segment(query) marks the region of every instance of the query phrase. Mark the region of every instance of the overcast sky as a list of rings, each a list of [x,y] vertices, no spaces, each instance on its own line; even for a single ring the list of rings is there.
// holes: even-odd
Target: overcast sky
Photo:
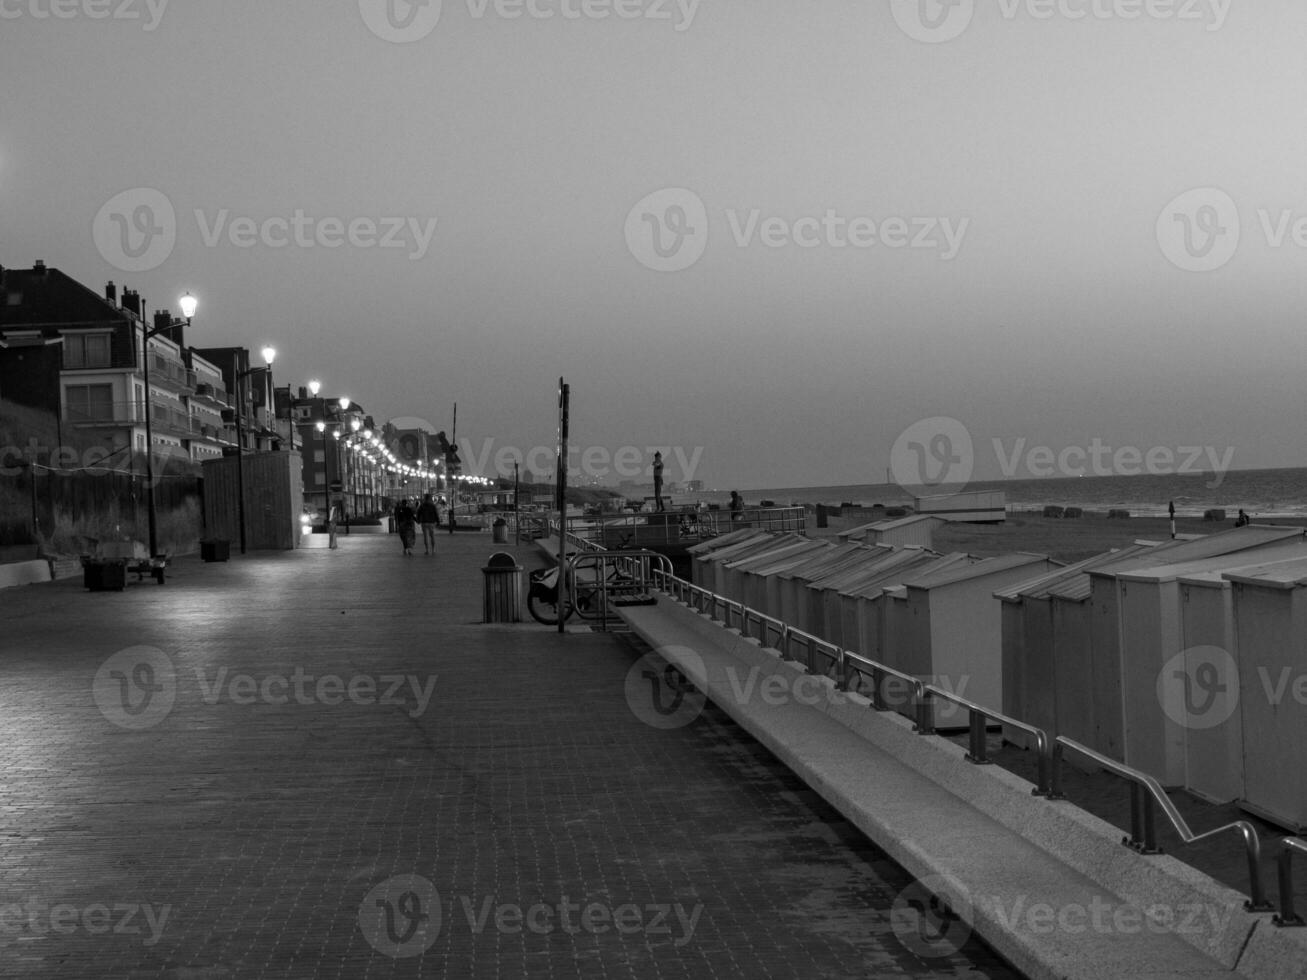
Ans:
[[[572,384],[572,440],[613,477],[620,447],[669,447],[667,478],[681,480],[683,459],[709,486],[755,488],[882,482],[887,475],[1026,477],[1049,469],[1026,451],[1046,445],[1059,475],[1089,465],[1128,471],[1132,447],[1179,468],[1192,445],[1237,468],[1302,464],[1307,452],[1307,330],[1307,169],[1307,8],[1290,0],[999,0],[942,4],[937,0],[534,0],[530,3],[265,0],[0,0],[0,264],[22,268],[41,258],[97,290],[109,279],[139,290],[154,309],[189,289],[202,300],[191,343],[278,347],[275,379],[352,396],[376,417],[419,417],[447,430],[457,401],[459,431],[477,451],[554,445],[557,378]]]

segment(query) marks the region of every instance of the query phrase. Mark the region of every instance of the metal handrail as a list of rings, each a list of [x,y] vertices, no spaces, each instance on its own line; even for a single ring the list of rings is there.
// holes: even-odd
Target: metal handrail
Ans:
[[[1065,750],[1070,749],[1131,783],[1131,834],[1121,842],[1142,854],[1159,854],[1162,850],[1157,846],[1154,812],[1154,803],[1160,806],[1185,845],[1193,844],[1229,830],[1239,832],[1244,840],[1250,883],[1250,896],[1244,907],[1250,911],[1268,911],[1273,909],[1263,890],[1260,871],[1260,839],[1255,828],[1247,821],[1235,821],[1201,834],[1195,834],[1155,778],[1106,756],[1065,736],[1058,736],[1053,743],[1051,752],[1052,790],[1061,799],[1061,760]]]
[[[934,733],[933,698],[938,697],[968,710],[969,750],[965,757],[970,762],[980,765],[994,764],[987,754],[987,728],[990,721],[1010,726],[1033,736],[1036,742],[1038,757],[1038,782],[1032,794],[1052,799],[1066,798],[1053,790],[1052,759],[1049,736],[1045,730],[979,704],[931,684],[924,684],[921,696],[926,705],[923,715],[928,727],[922,734]]]
[[[595,582],[599,587],[600,604],[598,617],[605,630],[609,617],[610,579],[607,571],[610,563],[635,580],[641,591],[647,591],[649,582],[653,580],[655,571],[650,564],[658,565],[657,572],[670,575],[674,567],[667,556],[644,549],[631,549],[618,551],[598,550],[580,551],[568,558],[568,595],[575,598],[578,570],[590,566],[597,566]]]
[[[1307,855],[1307,840],[1295,836],[1283,838],[1280,843],[1282,848],[1277,860],[1277,872],[1280,901],[1280,911],[1271,919],[1276,927],[1304,927],[1307,923],[1295,910],[1293,894],[1292,859],[1294,850]]]
[[[841,689],[852,692],[851,673],[870,676],[872,683],[871,707],[879,711],[895,710],[884,699],[882,685],[884,677],[895,677],[907,683],[913,691],[916,731],[923,735],[935,734],[932,698],[939,697],[967,709],[970,714],[968,760],[978,764],[989,763],[984,738],[987,720],[1009,725],[1034,736],[1038,754],[1038,783],[1031,794],[1055,801],[1066,799],[1061,786],[1061,761],[1065,750],[1071,749],[1130,782],[1132,795],[1132,830],[1122,843],[1142,854],[1158,854],[1153,805],[1158,802],[1186,846],[1234,829],[1243,836],[1250,884],[1245,908],[1250,911],[1273,911],[1263,888],[1260,870],[1260,839],[1255,828],[1247,821],[1238,821],[1195,835],[1155,778],[1107,757],[1063,735],[1050,739],[1046,731],[922,681],[918,678],[795,629],[774,618],[667,573],[653,573],[663,591],[703,613],[708,604],[715,619],[718,605],[739,607],[745,636],[749,621],[775,626],[780,634],[780,653],[788,659],[789,640],[796,635],[834,650],[839,668]],[[1291,850],[1307,853],[1307,840],[1286,837],[1279,861],[1281,912],[1277,924],[1291,927],[1304,924],[1293,910],[1291,880]],[[811,671],[811,645],[804,665]]]

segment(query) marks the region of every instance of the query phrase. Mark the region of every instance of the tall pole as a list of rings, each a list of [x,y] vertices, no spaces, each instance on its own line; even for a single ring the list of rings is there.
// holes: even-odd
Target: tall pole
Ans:
[[[241,372],[238,360],[236,366],[237,407],[236,414],[237,456],[237,484],[238,498],[237,505],[239,532],[238,530],[240,551],[243,556],[246,552],[246,530],[245,497],[243,478],[243,435],[242,418],[245,408],[242,381],[249,372]]]
[[[144,403],[146,434],[146,462],[147,510],[149,555],[153,557],[158,553],[156,524],[157,520],[154,490],[154,484],[152,460],[152,407],[149,376],[149,353],[148,342],[150,338],[150,331],[142,320],[143,342],[142,348],[143,356]]]
[[[559,524],[560,536],[558,558],[558,633],[565,632],[565,617],[564,612],[568,599],[566,573],[567,552],[566,497],[566,465],[568,450],[568,437],[570,406],[570,387],[560,377],[559,390],[559,428],[558,453],[557,489],[560,520]]]

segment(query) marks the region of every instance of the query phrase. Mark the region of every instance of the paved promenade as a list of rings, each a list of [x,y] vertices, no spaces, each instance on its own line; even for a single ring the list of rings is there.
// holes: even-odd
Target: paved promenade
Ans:
[[[537,977],[569,978],[1008,977],[1013,974],[973,940],[954,955],[926,941],[948,921],[903,917],[923,899],[905,874],[713,707],[690,726],[663,731],[644,723],[626,699],[628,674],[645,652],[630,636],[519,626],[481,626],[481,566],[495,549],[487,534],[440,535],[440,555],[404,557],[394,536],[342,535],[340,549],[234,557],[228,565],[179,559],[163,587],[148,580],[121,593],[87,593],[79,579],[0,591],[0,975],[26,978]],[[516,551],[528,567],[539,562],[526,545]]]

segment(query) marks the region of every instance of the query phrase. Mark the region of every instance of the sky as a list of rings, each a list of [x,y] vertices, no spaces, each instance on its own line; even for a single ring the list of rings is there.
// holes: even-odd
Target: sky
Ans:
[[[201,300],[190,343],[278,348],[274,380],[351,396],[376,418],[419,418],[449,432],[455,403],[464,459],[546,458],[556,444],[558,379],[570,383],[573,460],[579,474],[614,481],[647,473],[661,447],[669,481],[696,478],[720,489],[902,483],[1304,465],[1307,289],[1307,9],[1289,0],[789,0],[364,0],[201,3],[193,0],[0,0],[0,265],[28,268],[39,258],[99,291],[108,280],[139,291],[153,310],[190,291]]]

